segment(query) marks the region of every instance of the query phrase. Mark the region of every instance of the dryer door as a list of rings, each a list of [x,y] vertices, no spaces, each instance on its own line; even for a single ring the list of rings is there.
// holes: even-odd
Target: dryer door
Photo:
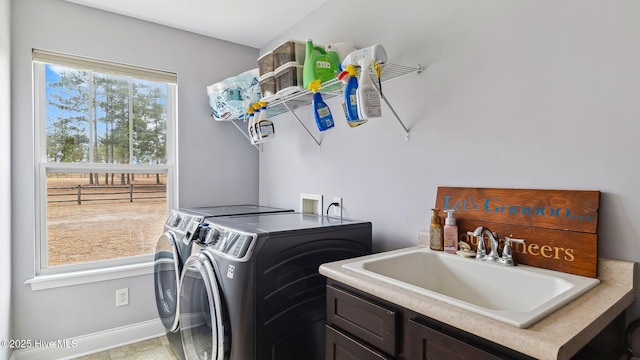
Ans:
[[[175,237],[169,232],[165,232],[160,237],[157,244],[154,260],[154,279],[156,303],[159,316],[161,321],[166,329],[172,332],[177,330],[178,326],[179,317],[177,313],[178,309],[179,281],[182,268]]]
[[[208,257],[200,252],[189,258],[185,264],[181,280],[181,285],[179,305],[180,317],[180,329],[186,360],[226,360],[225,349],[229,349],[228,338],[225,338],[224,318],[221,293],[213,267]]]

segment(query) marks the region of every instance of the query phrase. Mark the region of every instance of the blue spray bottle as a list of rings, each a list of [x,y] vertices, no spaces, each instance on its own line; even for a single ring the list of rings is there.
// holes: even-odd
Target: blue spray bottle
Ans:
[[[318,128],[320,131],[324,131],[333,127],[334,127],[334,123],[332,115],[330,110],[326,103],[323,100],[320,93],[318,91],[320,87],[321,82],[320,80],[316,80],[309,83],[308,87],[313,93],[312,105],[313,107],[315,120]]]
[[[358,72],[353,65],[350,64],[345,68],[348,75],[344,92],[344,99],[345,109],[348,125],[351,127],[355,127],[366,123],[368,120],[359,117],[357,97],[358,81],[357,76]]]

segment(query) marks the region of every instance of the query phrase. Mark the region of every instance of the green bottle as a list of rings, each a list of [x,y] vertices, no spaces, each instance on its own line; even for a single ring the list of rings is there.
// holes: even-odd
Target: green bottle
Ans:
[[[333,79],[336,75],[338,65],[324,49],[320,47],[314,46],[311,39],[306,39],[305,55],[305,59],[303,67],[303,85],[305,89],[308,88],[310,82],[316,80],[320,80],[321,83]]]

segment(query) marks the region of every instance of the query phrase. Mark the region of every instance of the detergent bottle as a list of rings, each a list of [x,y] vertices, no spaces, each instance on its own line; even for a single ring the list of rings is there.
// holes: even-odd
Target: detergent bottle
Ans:
[[[315,120],[318,128],[320,131],[324,131],[330,128],[334,127],[334,123],[332,115],[330,109],[327,105],[323,100],[321,94],[318,92],[320,87],[320,80],[314,80],[309,84],[309,88],[313,93],[312,105],[313,107]]]
[[[340,59],[339,54],[335,51],[327,49],[325,49],[326,55],[330,58],[331,62],[331,66],[333,67],[334,73],[334,77],[338,71],[339,73]]]
[[[338,67],[342,70],[346,70],[346,64],[345,67],[340,66],[340,64],[346,57],[348,55],[354,50],[354,46],[353,42],[340,42],[336,43],[330,44],[325,47],[326,52],[333,51],[338,55]]]
[[[305,55],[305,59],[303,67],[303,85],[305,89],[309,87],[309,83],[315,80],[320,80],[321,83],[332,79],[336,76],[338,65],[335,61],[336,56],[330,56],[322,47],[314,46],[311,39],[306,39]]]
[[[374,45],[358,50],[354,50],[348,54],[343,58],[340,66],[345,69],[348,64],[352,64],[354,65],[359,64],[359,61],[364,58],[369,58],[375,62],[384,64],[388,60],[386,52],[383,46],[379,44],[374,44]]]

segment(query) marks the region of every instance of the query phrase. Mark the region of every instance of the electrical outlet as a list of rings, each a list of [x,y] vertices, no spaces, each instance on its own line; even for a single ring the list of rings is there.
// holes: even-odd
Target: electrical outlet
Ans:
[[[338,204],[337,206],[335,205],[331,206],[331,214],[333,217],[337,217],[342,218],[342,209],[343,207],[342,202],[342,198],[338,197],[334,197],[333,199],[333,203],[337,203]]]
[[[124,306],[129,304],[129,295],[128,288],[125,288],[121,289],[117,289],[116,292],[116,305],[117,307],[122,306]]]

